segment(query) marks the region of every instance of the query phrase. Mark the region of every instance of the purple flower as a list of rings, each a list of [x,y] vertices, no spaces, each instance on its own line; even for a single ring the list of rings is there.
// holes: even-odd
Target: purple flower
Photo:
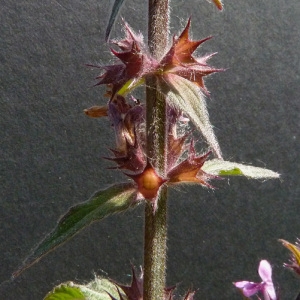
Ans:
[[[258,268],[258,272],[262,280],[262,282],[260,283],[256,283],[248,281],[243,281],[235,282],[234,285],[241,290],[243,294],[245,297],[249,297],[254,295],[260,292],[264,295],[264,300],[277,300],[277,299],[274,286],[272,280],[272,269],[270,263],[266,260],[261,260]]]

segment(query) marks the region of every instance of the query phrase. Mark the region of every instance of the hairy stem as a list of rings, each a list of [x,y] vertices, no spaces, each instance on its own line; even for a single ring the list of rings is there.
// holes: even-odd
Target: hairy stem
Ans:
[[[148,203],[145,208],[145,231],[144,254],[144,287],[143,300],[163,300],[166,272],[166,248],[167,228],[166,224],[167,208],[167,188],[165,187],[160,191],[158,208],[154,216],[152,208]]]
[[[166,251],[167,229],[167,187],[162,187],[158,196],[158,207],[155,213],[149,203],[145,205],[145,225],[144,248],[144,291],[143,300],[162,300],[164,295],[165,280],[166,274]],[[150,162],[162,176],[165,172],[166,157],[167,153],[166,148],[166,104],[165,97],[157,89],[157,83],[154,77],[146,79],[146,114],[147,146],[147,154]],[[152,55],[158,59],[164,54],[168,42],[169,26],[169,0],[149,0],[148,44]]]

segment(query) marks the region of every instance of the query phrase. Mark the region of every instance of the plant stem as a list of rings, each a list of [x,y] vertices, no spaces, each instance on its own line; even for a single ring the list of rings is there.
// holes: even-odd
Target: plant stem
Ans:
[[[155,214],[151,205],[147,203],[145,207],[144,258],[144,289],[143,300],[162,300],[164,296],[165,281],[166,273],[166,251],[167,229],[167,187],[161,187],[157,200],[158,206]],[[166,127],[167,123],[166,116],[166,104],[165,97],[157,89],[157,83],[155,78],[148,78],[146,81],[146,115],[147,147],[147,155],[151,163],[161,175],[165,175],[165,167],[167,159],[166,142]],[[148,35],[148,42],[151,54],[157,59],[161,58],[165,51],[168,42],[169,26],[169,0],[149,0]]]
[[[144,285],[143,300],[162,300],[164,295],[166,271],[166,248],[167,228],[166,224],[167,208],[167,188],[164,188],[160,191],[158,208],[155,214],[153,214],[153,208],[147,203],[145,207],[145,225],[144,258]]]

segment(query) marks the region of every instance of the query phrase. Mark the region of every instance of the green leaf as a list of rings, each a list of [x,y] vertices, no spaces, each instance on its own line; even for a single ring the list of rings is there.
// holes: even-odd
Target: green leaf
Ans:
[[[72,283],[67,283],[69,284],[63,284],[56,287],[50,292],[48,293],[44,299],[45,300],[86,300],[86,298],[79,288],[72,286]]]
[[[96,279],[85,285],[82,285],[71,282],[65,283],[58,286],[53,289],[53,291],[49,292],[43,300],[112,300],[111,296],[116,300],[129,300],[125,294],[122,290],[117,288],[116,284],[105,278],[96,277]]]
[[[245,176],[249,178],[256,179],[272,179],[279,178],[280,174],[270,170],[263,168],[256,167],[228,161],[224,161],[220,159],[213,159],[205,162],[202,168],[202,170],[209,174],[223,176]]]
[[[217,140],[214,133],[213,128],[210,122],[209,117],[208,111],[206,105],[206,100],[204,95],[199,88],[195,84],[184,78],[174,74],[166,74],[162,77],[166,80],[164,81],[160,80],[160,84],[162,92],[167,95],[167,101],[169,101],[169,105],[173,106],[179,109],[188,115],[190,119],[194,124],[201,132],[204,137],[218,158],[222,158],[221,151]]]
[[[105,37],[105,41],[108,41],[111,30],[117,16],[122,5],[124,1],[125,0],[115,0],[112,10],[109,20],[106,30]]]
[[[97,192],[87,201],[72,207],[60,220],[55,228],[37,247],[26,259],[22,267],[17,270],[13,275],[13,278],[17,276],[22,272],[40,259],[40,258],[72,237],[81,230],[95,221],[100,220],[112,214],[126,210],[136,204],[135,200],[136,196],[136,189],[133,183],[128,183],[124,184],[116,184],[104,190],[101,190]]]
[[[220,176],[227,176],[225,175],[232,176],[241,176],[243,175],[242,171],[238,168],[234,167],[233,169],[227,170],[220,170],[219,173]]]

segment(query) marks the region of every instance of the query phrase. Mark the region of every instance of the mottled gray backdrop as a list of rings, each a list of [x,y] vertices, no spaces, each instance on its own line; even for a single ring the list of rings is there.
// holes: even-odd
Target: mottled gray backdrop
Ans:
[[[51,0],[47,1],[29,0],[2,0],[0,10],[0,84],[1,88],[0,109],[0,278],[0,299],[40,299],[56,284],[70,280],[87,283],[96,274],[109,276],[123,282],[130,281],[130,263],[138,265],[142,263],[143,205],[127,213],[111,217],[84,230],[69,242],[47,256],[12,282],[6,281],[40,240],[55,226],[57,220],[70,206],[85,200],[96,190],[127,178],[115,171],[106,169],[112,164],[101,157],[109,155],[108,147],[113,147],[114,138],[108,121],[91,119],[82,114],[84,108],[105,103],[103,96],[104,88],[92,87],[97,72],[86,67],[85,63],[104,64],[111,62],[111,56],[104,40],[104,33],[111,7],[110,0]],[[282,263],[288,260],[288,252],[276,239],[283,238],[293,242],[300,236],[299,128],[300,122],[300,0],[224,0],[225,10],[221,13],[206,0],[173,0],[171,15],[171,31],[176,34],[184,26],[188,17],[192,15],[192,35],[196,40],[210,35],[215,36],[199,50],[198,55],[219,52],[210,62],[213,66],[227,68],[226,72],[213,75],[206,82],[211,94],[208,104],[211,118],[225,158],[275,170],[282,174],[282,179],[264,182],[238,178],[214,182],[216,189],[211,191],[195,186],[185,186],[172,191],[169,203],[168,285],[179,283],[179,294],[190,288],[198,290],[196,299],[242,299],[232,285],[232,281],[246,279],[258,281],[257,266],[261,259],[268,259],[273,267],[275,284],[280,290],[281,299],[294,299],[300,288],[300,281],[290,272],[282,268]],[[136,30],[146,31],[147,6],[145,0],[128,0],[120,13]],[[121,36],[121,18],[112,32],[112,37]]]

